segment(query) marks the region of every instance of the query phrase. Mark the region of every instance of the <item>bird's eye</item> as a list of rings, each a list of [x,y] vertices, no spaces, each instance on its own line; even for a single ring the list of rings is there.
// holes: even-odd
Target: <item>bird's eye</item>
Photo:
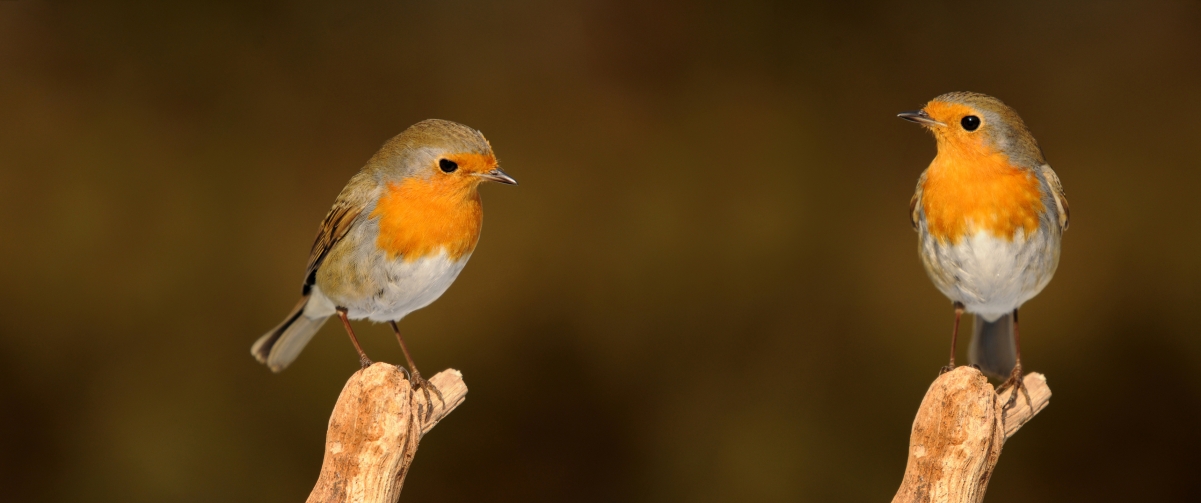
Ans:
[[[972,115],[969,115],[964,117],[961,121],[961,125],[965,130],[970,132],[975,130],[979,127],[981,123],[980,119],[976,116]]]
[[[458,167],[457,163],[448,159],[440,159],[439,162],[439,166],[442,171],[446,173],[450,173],[455,171]]]

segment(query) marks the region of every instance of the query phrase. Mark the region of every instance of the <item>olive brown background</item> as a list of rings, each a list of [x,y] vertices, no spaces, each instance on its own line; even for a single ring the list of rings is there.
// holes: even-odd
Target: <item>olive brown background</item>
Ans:
[[[952,309],[922,271],[906,209],[915,181],[935,152],[931,136],[894,116],[948,90],[995,94],[1021,112],[1065,185],[1074,215],[1057,277],[1022,313],[1024,362],[1049,377],[1053,405],[1006,445],[988,501],[1179,501],[1201,493],[1201,337],[1196,316],[1201,294],[1201,7],[1195,2],[1056,2],[881,4],[758,2],[447,2],[150,3],[0,2],[0,302],[0,487],[10,501],[299,501],[318,474],[327,413],[358,361],[340,326],[329,322],[292,367],[276,376],[250,358],[248,346],[292,308],[315,228],[344,183],[387,138],[426,117],[453,119],[484,131],[519,187],[485,186],[485,232],[471,264],[441,300],[401,322],[421,369],[459,368],[471,389],[467,402],[425,439],[405,486],[404,501],[886,501],[901,481],[912,414],[946,356]],[[360,323],[365,348],[377,360],[404,361],[386,326]]]

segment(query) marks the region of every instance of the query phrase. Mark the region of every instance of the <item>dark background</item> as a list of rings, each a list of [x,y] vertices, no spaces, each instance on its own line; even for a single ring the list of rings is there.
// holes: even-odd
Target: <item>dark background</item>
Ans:
[[[421,369],[461,368],[471,389],[467,402],[426,438],[406,483],[403,501],[887,501],[901,481],[911,418],[945,358],[952,312],[920,267],[906,209],[918,175],[935,153],[931,136],[893,116],[946,91],[969,90],[998,95],[1023,115],[1063,181],[1074,212],[1056,279],[1021,311],[1026,368],[1048,375],[1053,404],[1006,446],[988,501],[1182,501],[1201,492],[1201,343],[1196,314],[1201,295],[1201,7],[1195,2],[942,3],[796,6],[788,2],[471,2],[450,0],[351,5],[347,2],[87,5],[73,2],[0,1],[0,281],[0,486],[10,501],[300,501],[316,481],[329,409],[358,361],[340,326],[329,322],[291,369],[275,376],[249,356],[249,345],[293,307],[316,226],[345,182],[386,139],[423,118],[453,119],[484,131],[520,187],[486,186],[486,230],[470,266],[442,299],[402,322]],[[386,326],[360,323],[360,338],[376,360],[404,361]]]

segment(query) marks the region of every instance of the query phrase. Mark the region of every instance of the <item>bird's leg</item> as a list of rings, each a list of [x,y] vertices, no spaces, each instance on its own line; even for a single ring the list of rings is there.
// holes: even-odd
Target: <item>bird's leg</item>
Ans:
[[[958,332],[959,328],[960,320],[965,308],[963,304],[957,301],[954,304],[955,318],[953,328],[952,338],[950,352],[949,365],[942,368],[940,371],[939,375],[954,370],[955,366],[956,345]]]
[[[336,310],[358,354],[362,368],[366,368],[372,364],[372,360],[370,360],[362,349],[354,333],[347,315],[347,309],[343,307],[337,307]]]
[[[412,388],[421,390],[429,406],[426,419],[428,420],[432,411],[431,389],[445,407],[443,396],[436,386],[421,376],[412,359],[395,320],[390,322],[407,362],[410,371]]]
[[[1003,406],[1003,410],[1007,410],[1013,407],[1016,403],[1017,397],[1019,392],[1023,395],[1028,406],[1033,410],[1032,402],[1023,380],[1023,374],[1020,354],[1020,344],[1018,314],[1018,309],[1015,308],[1013,312],[1013,322],[1015,345],[1016,358],[1015,365],[1010,376],[998,389],[999,392],[1011,386],[1015,387],[1007,403]]]

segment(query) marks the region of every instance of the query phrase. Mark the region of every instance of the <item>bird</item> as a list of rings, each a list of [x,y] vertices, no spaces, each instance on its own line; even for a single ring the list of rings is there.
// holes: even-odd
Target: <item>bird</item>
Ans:
[[[488,140],[478,130],[451,121],[431,119],[414,124],[385,143],[348,182],[321,223],[312,246],[303,279],[300,300],[284,320],[252,344],[251,354],[277,374],[291,364],[329,317],[339,316],[364,368],[372,363],[360,346],[350,322],[363,319],[389,323],[405,355],[412,389],[420,389],[430,405],[430,389],[441,399],[441,394],[416,368],[397,323],[408,314],[431,304],[447,290],[463,269],[479,241],[483,215],[478,185],[487,181],[516,185],[517,181],[502,170]]]
[[[1059,178],[1046,161],[1040,146],[1016,111],[995,97],[971,92],[952,92],[938,96],[918,110],[897,114],[901,118],[921,125],[935,136],[938,153],[922,174],[910,202],[910,220],[919,237],[919,256],[933,284],[953,302],[954,318],[949,365],[939,373],[953,369],[960,318],[965,311],[974,315],[974,329],[969,354],[972,364],[988,376],[1004,381],[998,391],[1012,386],[1015,390],[1005,408],[1011,407],[1020,389],[1030,399],[1023,385],[1018,316],[1020,307],[1047,287],[1058,266],[1063,233],[1069,227],[1069,206]]]

